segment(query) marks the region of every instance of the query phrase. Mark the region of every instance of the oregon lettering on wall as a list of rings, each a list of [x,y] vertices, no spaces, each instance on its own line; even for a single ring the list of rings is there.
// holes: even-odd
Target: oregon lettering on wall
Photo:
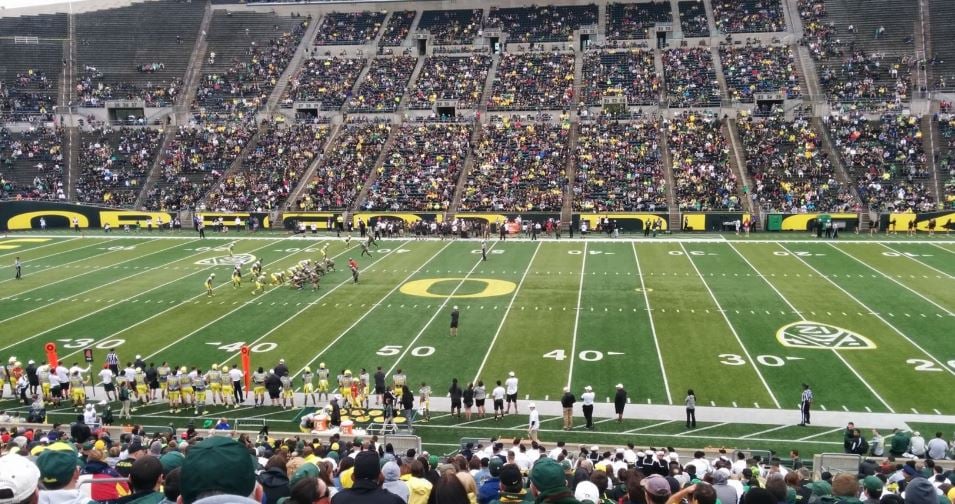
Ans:
[[[258,218],[259,222],[259,228],[268,228],[270,224],[269,214],[262,212],[202,212],[197,214],[204,224],[208,227],[217,219],[221,217],[223,220],[223,225],[227,227],[247,227],[249,219],[254,216]],[[237,224],[235,219],[239,217],[239,223]]]
[[[844,230],[851,231],[856,229],[858,222],[858,214],[852,213],[806,213],[804,214],[784,214],[781,229],[783,231],[807,231],[813,229],[816,221],[820,216],[829,215],[832,221],[840,221],[845,223]]]
[[[914,222],[916,231],[930,231],[930,225],[933,219],[935,220],[935,231],[943,232],[947,229],[955,232],[955,212],[949,211],[938,211],[940,212],[910,213],[900,213],[884,214],[881,216],[880,229],[889,230],[893,219],[895,223],[894,231],[907,231],[910,222]]]
[[[359,220],[360,219],[366,223],[366,225],[382,219],[389,220],[400,220],[405,222],[406,226],[410,226],[416,222],[423,220],[429,222],[434,221],[439,222],[443,222],[443,214],[437,213],[415,212],[356,212],[351,216],[352,220],[352,225],[357,228]]]
[[[664,212],[637,212],[633,213],[623,212],[610,212],[606,213],[583,213],[575,215],[575,227],[580,228],[579,221],[586,221],[588,229],[592,232],[596,230],[598,225],[602,219],[607,218],[616,222],[618,229],[630,232],[638,232],[643,230],[647,222],[651,223],[659,219],[661,220],[661,229],[665,230],[669,229],[668,220],[668,214]]]
[[[167,224],[174,218],[173,214],[162,212],[123,210],[65,203],[25,201],[0,202],[0,230],[5,231],[40,229],[40,219],[44,219],[48,228],[62,228],[71,227],[75,218],[80,228],[101,228],[108,223],[113,228],[118,228],[124,225],[137,226],[144,226],[148,218],[155,223],[160,219]]]

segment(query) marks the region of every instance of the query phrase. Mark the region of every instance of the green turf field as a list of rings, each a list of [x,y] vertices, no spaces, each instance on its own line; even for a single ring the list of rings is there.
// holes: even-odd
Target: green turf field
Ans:
[[[559,399],[562,386],[592,386],[601,400],[612,397],[615,383],[624,383],[634,404],[681,405],[687,388],[695,389],[700,406],[795,410],[804,381],[813,385],[816,410],[951,415],[955,408],[941,391],[955,384],[955,242],[946,238],[839,241],[741,239],[734,236],[703,236],[693,240],[491,241],[487,261],[481,261],[479,241],[386,240],[361,259],[357,243],[279,235],[217,237],[199,241],[193,235],[147,234],[98,237],[63,234],[13,236],[0,241],[0,358],[43,360],[43,344],[56,342],[62,361],[79,361],[85,348],[93,348],[97,366],[113,347],[124,362],[141,353],[149,361],[201,366],[237,362],[241,345],[250,345],[253,366],[270,367],[283,357],[294,372],[323,361],[332,369],[403,369],[413,384],[425,381],[443,392],[454,376],[464,383],[482,378],[488,384],[515,370],[520,380],[520,396],[541,401]],[[318,291],[277,287],[253,297],[248,280],[237,290],[228,282],[232,267],[225,246],[234,240],[236,258],[261,258],[267,272],[318,257],[325,242],[339,269],[325,277]],[[708,435],[759,441],[761,431],[787,432],[785,427],[735,425],[732,431],[716,423]],[[607,432],[670,435],[658,421],[626,420],[634,425],[600,424]],[[462,324],[456,339],[448,335],[450,306],[459,304]],[[362,280],[355,286],[345,263],[348,257],[359,259]],[[215,297],[206,297],[202,283],[211,271],[216,273]],[[14,256],[24,260],[23,280],[13,280]],[[559,419],[548,423],[559,431]],[[477,436],[484,424],[473,424]]]

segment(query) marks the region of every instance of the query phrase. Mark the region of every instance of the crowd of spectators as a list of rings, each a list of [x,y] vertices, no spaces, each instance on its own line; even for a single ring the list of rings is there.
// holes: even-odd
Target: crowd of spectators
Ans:
[[[946,114],[945,116],[939,118],[939,127],[941,147],[944,154],[936,165],[937,174],[943,182],[944,197],[948,206],[955,208],[955,115]]]
[[[417,58],[413,56],[375,57],[371,63],[370,69],[360,84],[356,94],[348,100],[348,111],[353,112],[393,112],[397,109],[406,90],[406,86],[417,63]]]
[[[162,134],[159,130],[147,128],[123,128],[115,130],[105,126],[83,135],[80,151],[80,171],[76,192],[77,199],[82,202],[128,207],[134,203],[146,178],[162,140]]]
[[[650,105],[658,103],[663,80],[656,72],[653,52],[637,49],[626,50],[596,51],[588,51],[583,54],[583,62],[582,79],[587,86],[583,91],[583,101],[589,106],[599,106],[604,96],[625,96],[629,105]]]
[[[784,31],[786,27],[781,0],[712,0],[712,6],[717,30],[724,33],[777,32]]]
[[[396,141],[386,157],[375,182],[370,186],[365,206],[366,210],[382,210],[445,211],[450,207],[460,174],[470,150],[470,139],[473,127],[468,124],[419,123],[404,123],[396,133]]]
[[[427,58],[415,82],[415,87],[410,96],[409,108],[421,110],[431,108],[437,100],[458,100],[458,108],[476,108],[480,102],[492,60],[489,55],[476,54],[471,56],[432,56]]]
[[[806,47],[815,59],[820,60],[841,54],[841,48],[836,44],[837,38],[837,32],[834,24],[828,21],[825,0],[798,0],[798,7],[803,27],[803,37],[800,43]]]
[[[297,24],[294,29],[268,41],[267,45],[263,47],[251,41],[243,60],[234,59],[225,73],[210,73],[203,76],[196,94],[196,105],[212,112],[237,113],[252,113],[265,104],[272,90],[294,54],[310,21],[306,20]]]
[[[7,116],[15,120],[20,120],[34,116],[49,119],[52,115],[56,100],[56,91],[53,87],[55,81],[48,78],[44,72],[34,69],[28,69],[19,73],[9,82],[0,81],[0,118]]]
[[[371,42],[376,38],[386,16],[385,11],[364,11],[347,13],[333,12],[326,14],[318,28],[314,42],[315,45],[363,45]]]
[[[418,11],[393,11],[379,42],[379,46],[400,46],[402,42],[406,39],[416,16]]]
[[[195,208],[210,188],[214,186],[235,160],[251,137],[254,129],[248,122],[235,121],[220,123],[205,123],[194,127],[180,126],[173,139],[163,152],[160,164],[160,183],[147,194],[146,208],[173,211]]]
[[[239,170],[223,177],[209,194],[209,206],[212,210],[227,212],[236,211],[267,212],[281,207],[310,165],[321,153],[329,132],[329,126],[308,124],[286,125],[269,121],[253,150],[245,157]]]
[[[769,92],[782,92],[787,99],[798,99],[802,93],[797,71],[795,57],[791,48],[787,46],[769,46],[756,43],[748,43],[744,46],[725,45],[720,47],[720,59],[731,99],[748,103],[754,102],[754,93]]]
[[[292,204],[294,209],[310,211],[340,210],[349,208],[359,194],[376,162],[389,135],[389,124],[385,122],[365,122],[346,125],[339,131],[335,145],[326,153],[326,157],[321,161],[312,179],[307,183],[306,190],[302,197]]]
[[[639,211],[658,211],[667,209],[667,187],[658,139],[659,131],[659,120],[647,119],[624,122],[599,119],[597,121],[581,123],[577,141],[575,180],[573,202],[575,211],[598,212]]]
[[[869,101],[882,102],[898,105],[910,97],[911,71],[916,62],[908,57],[895,57],[858,50],[845,55],[841,62],[822,63],[819,75],[820,83],[832,100],[840,102],[865,102]]]
[[[507,8],[491,7],[487,18],[484,24],[484,28],[499,28],[503,32],[508,33],[510,41],[523,43],[534,42],[566,42],[571,39],[573,31],[582,26],[598,24],[598,9],[595,4],[587,5],[511,7]]]
[[[757,119],[750,117],[741,117],[737,123],[744,151],[746,165],[753,184],[749,194],[757,206],[776,212],[798,213],[815,212],[836,212],[851,211],[854,205],[851,190],[837,180],[834,168],[828,152],[823,149],[820,134],[811,127],[808,118],[789,121],[775,116],[767,119]]]
[[[547,53],[508,53],[501,55],[494,81],[493,91],[488,103],[488,110],[530,110],[565,109],[570,105],[574,90],[574,54],[554,51]]]
[[[357,80],[366,63],[366,59],[336,57],[330,58],[310,58],[304,62],[296,75],[290,79],[285,95],[282,101],[283,106],[290,107],[296,102],[316,101],[321,103],[323,109],[338,111],[350,97]]]
[[[716,106],[720,101],[720,90],[712,59],[712,55],[709,48],[701,48],[690,48],[672,49],[663,51],[663,63],[666,80],[667,100],[670,107]]]
[[[103,73],[92,67],[87,66],[75,85],[75,96],[84,107],[104,107],[107,100],[132,100],[139,99],[143,100],[146,107],[161,107],[170,106],[174,101],[183,87],[183,81],[178,78],[168,82],[148,83],[143,87],[127,82],[106,82]]]
[[[556,211],[562,208],[563,192],[567,185],[566,170],[568,151],[569,123],[560,124],[527,122],[519,118],[502,117],[483,127],[483,134],[479,144],[474,148],[475,164],[469,175],[461,197],[460,211]]]
[[[663,122],[666,129],[668,145],[672,160],[672,171],[677,202],[681,211],[733,211],[741,209],[737,188],[737,177],[732,171],[729,164],[729,149],[721,130],[721,122],[716,115],[708,113],[683,112],[671,120]]]
[[[672,23],[672,13],[670,1],[653,1],[646,3],[609,3],[606,8],[607,28],[607,37],[611,39],[623,40],[630,39],[645,39],[650,38],[650,30],[658,23]]]
[[[697,0],[680,0],[678,6],[680,19],[681,29],[685,37],[709,37],[710,33],[704,3]]]
[[[418,30],[425,30],[430,33],[437,44],[444,45],[471,44],[481,28],[483,15],[483,9],[459,9],[457,10],[432,10],[424,11],[418,25]]]
[[[850,176],[855,181],[862,204],[867,208],[883,211],[922,211],[932,209],[935,204],[928,188],[930,174],[926,166],[926,154],[923,149],[922,134],[919,117],[905,114],[885,114],[878,120],[869,121],[858,115],[834,114],[824,119],[831,134],[835,150],[841,158]]]
[[[26,131],[14,133],[0,127],[0,190],[1,196],[22,199],[65,200],[66,196],[63,185],[64,161],[62,150],[62,137],[63,133],[60,128],[41,127],[32,127]]]

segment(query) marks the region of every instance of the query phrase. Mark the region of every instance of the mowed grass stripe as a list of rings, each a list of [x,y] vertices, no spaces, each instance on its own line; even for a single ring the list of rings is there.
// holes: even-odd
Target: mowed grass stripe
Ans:
[[[138,325],[139,321],[149,317],[157,311],[162,311],[160,300],[178,304],[183,297],[183,291],[200,293],[202,279],[193,276],[203,274],[213,266],[193,267],[196,257],[209,252],[196,252],[183,258],[173,259],[166,263],[171,266],[183,262],[182,275],[175,274],[171,275],[165,269],[154,269],[130,275],[101,289],[96,298],[89,298],[91,302],[67,302],[54,306],[55,310],[46,310],[32,317],[16,320],[18,339],[10,346],[39,351],[43,342],[65,339],[87,339],[102,340],[101,335],[117,336],[114,331],[127,330]],[[155,304],[145,302],[139,303],[145,295],[150,300],[157,300]],[[262,242],[249,244],[263,248]],[[70,355],[60,352],[64,358]],[[79,353],[79,348],[71,353]]]
[[[132,240],[109,240],[101,243],[89,243],[73,249],[65,251],[55,259],[41,264],[40,266],[24,263],[22,279],[18,282],[11,279],[4,280],[4,296],[0,301],[21,295],[34,292],[38,289],[60,284],[64,281],[77,277],[81,277],[93,271],[91,268],[100,267],[100,264],[109,264],[97,260],[104,257],[118,254],[120,250],[107,250],[111,246],[126,246],[136,242]]]
[[[882,284],[863,284],[863,289],[873,290],[871,299],[863,305],[856,301],[845,288],[849,283],[863,282],[864,278],[843,279],[826,277],[810,268],[810,264],[821,265],[821,258],[838,261],[829,266],[843,274],[850,273],[856,278],[854,268],[863,268],[847,258],[832,254],[820,257],[802,256],[814,253],[810,243],[789,249],[779,244],[741,244],[737,248],[753,264],[802,312],[803,320],[832,325],[865,336],[877,346],[873,349],[841,350],[841,354],[896,411],[908,411],[914,407],[929,411],[928,397],[913,393],[909,384],[920,377],[905,360],[911,358],[929,358],[897,333],[897,328],[889,326],[877,316],[870,313],[870,309],[878,310],[905,295]],[[840,396],[861,392],[840,387],[835,393]],[[825,382],[811,377],[811,384],[815,384],[814,393],[819,394],[819,383]],[[946,384],[952,379],[951,375],[936,377]]]
[[[573,331],[583,254],[572,255],[569,250],[584,250],[582,243],[549,242],[541,245],[501,330],[497,342],[489,351],[485,365],[480,377],[489,392],[493,389],[497,380],[505,381],[509,371],[514,371],[519,379],[518,393],[521,399],[528,394],[532,399],[559,398],[569,370],[569,353],[573,345]]]
[[[930,270],[949,279],[955,279],[955,276],[953,276],[949,273],[924,262],[922,260],[920,256],[916,254],[906,254],[905,257],[912,261],[917,263]],[[899,254],[901,254],[898,249],[883,243],[882,246],[892,252]]]
[[[637,250],[642,265],[643,279],[651,303],[659,342],[670,386],[681,398],[686,390],[693,389],[701,405],[707,405],[714,401],[717,406],[749,406],[757,403],[767,406],[773,404],[771,395],[761,383],[753,362],[738,366],[720,364],[721,354],[743,355],[743,350],[729,328],[696,272],[678,243],[638,243]],[[708,376],[721,376],[719,381],[700,379]],[[725,386],[727,383],[748,384],[744,387]]]
[[[919,243],[917,244],[909,244],[893,245],[892,248],[902,253],[917,254],[919,261],[936,269],[942,272],[933,274],[943,276],[942,273],[955,277],[955,257],[953,257],[954,252],[932,243]]]
[[[411,345],[415,338],[438,311],[446,297],[422,297],[401,293],[400,286],[412,281],[428,279],[448,279],[444,285],[449,291],[459,284],[461,278],[478,275],[470,272],[480,258],[469,252],[475,248],[475,243],[458,241],[431,253],[417,253],[418,263],[421,267],[410,275],[391,279],[393,289],[383,298],[373,298],[371,302],[379,302],[365,317],[351,326],[319,355],[317,360],[326,362],[334,377],[341,369],[350,369],[356,377],[360,368],[365,368],[373,375],[375,367],[380,366],[390,376],[389,371],[405,351],[412,352],[410,358],[423,358],[434,359],[434,357],[419,357],[419,351],[411,351],[419,345]],[[416,395],[421,376],[408,376],[408,384]],[[434,327],[448,331],[445,323]],[[438,292],[438,286],[433,286],[432,291]]]
[[[77,246],[73,243],[79,239],[79,237],[75,237],[67,239],[43,237],[15,236],[0,237],[0,259],[12,261],[15,257],[20,256],[22,261],[28,254],[32,260],[37,260],[58,253],[62,250],[71,250]],[[45,249],[41,255],[36,255],[36,252],[41,249]]]
[[[955,309],[955,281],[950,277],[944,277],[937,271],[896,250],[876,249],[842,244],[838,246],[832,244],[830,248],[841,253],[867,268],[870,274],[878,275],[895,284],[901,289],[905,289],[917,297],[921,297],[924,302],[932,306],[929,310],[940,311],[952,316]]]
[[[585,309],[580,314],[576,362],[573,381],[576,389],[585,384],[591,384],[601,400],[614,395],[616,383],[623,383],[632,403],[645,404],[649,401],[655,404],[667,404],[668,400],[663,373],[654,348],[653,336],[636,266],[631,243],[595,243],[588,247],[588,256],[583,288],[582,304]],[[634,374],[635,368],[640,374]]]
[[[702,245],[708,256],[696,259],[702,263],[710,258],[718,258],[714,267],[707,268],[715,276],[710,285],[720,286],[722,298],[735,299],[735,302],[724,304],[731,318],[740,319],[740,324],[745,330],[747,345],[763,355],[757,358],[757,364],[763,367],[775,390],[781,391],[792,404],[801,392],[801,384],[807,382],[809,376],[816,380],[821,373],[827,383],[841,383],[861,392],[852,394],[837,393],[832,390],[822,390],[815,395],[814,402],[819,408],[827,406],[831,409],[849,408],[854,411],[861,411],[867,407],[874,411],[894,412],[892,407],[875,391],[841,355],[834,350],[807,349],[784,347],[776,337],[777,332],[788,324],[804,320],[802,312],[774,283],[743,256],[734,244],[730,243],[711,250]]]
[[[448,305],[457,305],[461,314],[458,336],[454,338],[449,337],[450,317],[450,308],[446,308],[413,347],[434,347],[435,351],[433,355],[426,357],[407,356],[398,363],[409,377],[432,384],[436,397],[445,395],[453,378],[457,378],[461,387],[465,388],[480,367],[483,357],[487,355],[508,311],[508,307],[524,287],[520,279],[529,277],[532,260],[543,242],[495,242],[487,260],[471,277],[505,281],[515,283],[515,291],[487,297],[451,299]],[[474,247],[480,246],[473,242]]]

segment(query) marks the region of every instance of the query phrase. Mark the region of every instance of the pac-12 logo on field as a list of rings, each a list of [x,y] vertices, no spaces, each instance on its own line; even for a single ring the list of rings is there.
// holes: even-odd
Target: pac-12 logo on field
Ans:
[[[777,338],[781,344],[788,347],[810,349],[875,349],[876,345],[869,339],[857,333],[832,325],[809,321],[801,321],[786,325],[777,331]]]
[[[233,256],[223,256],[203,259],[196,262],[197,265],[212,266],[230,265],[239,264],[247,264],[255,261],[256,257],[251,254],[236,254]]]

